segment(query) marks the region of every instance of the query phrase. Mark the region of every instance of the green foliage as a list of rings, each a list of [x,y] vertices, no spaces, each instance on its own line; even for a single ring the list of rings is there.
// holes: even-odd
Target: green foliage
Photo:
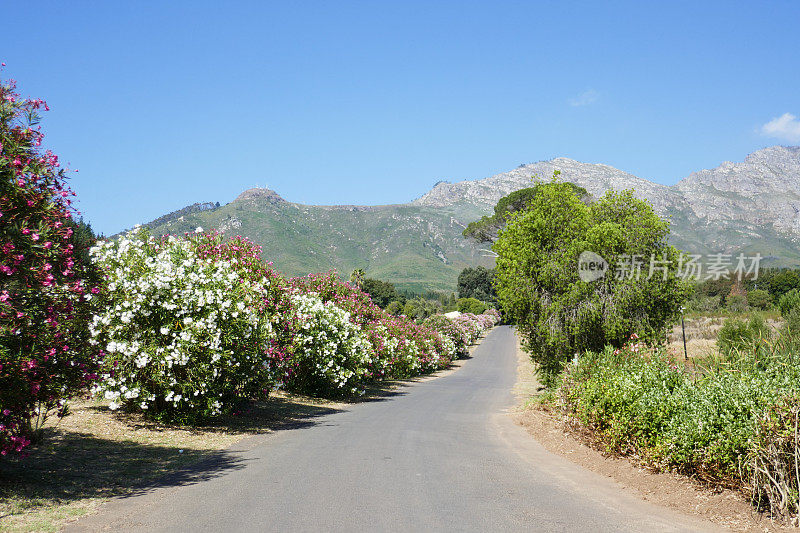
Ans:
[[[369,278],[363,278],[361,282],[360,288],[369,295],[372,301],[381,308],[385,308],[393,301],[405,301],[405,297],[397,292],[394,284],[385,281]]]
[[[800,309],[800,290],[796,289],[792,289],[780,297],[778,301],[778,307],[782,316],[786,318],[796,309]]]
[[[739,293],[734,294],[730,294],[726,300],[726,307],[731,311],[735,313],[742,313],[747,311],[748,307],[748,300],[746,295]]]
[[[515,191],[506,196],[502,197],[494,207],[494,214],[490,216],[483,216],[480,220],[472,222],[464,229],[462,236],[475,239],[480,242],[493,242],[514,214],[525,210],[531,205],[538,190],[536,186]],[[587,202],[590,196],[584,188],[571,183],[567,183],[576,197]],[[555,171],[553,176],[558,176],[561,171]]]
[[[545,383],[549,383],[574,354],[589,350],[598,351],[607,345],[620,346],[635,332],[650,342],[663,340],[667,326],[676,319],[689,292],[689,286],[675,275],[680,252],[666,243],[670,225],[657,216],[650,205],[634,197],[631,191],[609,192],[599,200],[587,206],[576,197],[573,186],[555,181],[538,185],[528,210],[513,216],[493,247],[497,254],[496,281],[498,297],[506,316],[517,324],[525,348],[532,356]],[[646,258],[642,276],[616,276],[610,271],[601,279],[589,283],[579,280],[577,263],[580,253],[588,249],[604,257],[612,267],[633,256]],[[663,262],[664,270],[647,277],[650,256]]]
[[[493,302],[496,301],[496,294],[493,283],[495,274],[494,269],[489,269],[479,266],[466,268],[458,275],[458,288],[459,298],[474,298],[483,301]]]
[[[771,336],[771,332],[762,315],[755,313],[750,316],[748,321],[732,318],[727,319],[724,323],[718,334],[717,344],[720,352],[729,358],[735,354],[740,352],[753,350],[764,341],[768,341]]]
[[[403,311],[403,304],[399,301],[396,300],[389,303],[385,308],[387,312],[395,316],[400,315]]]
[[[757,309],[766,310],[771,306],[772,300],[768,291],[761,289],[754,289],[747,292],[747,302],[749,306]]]
[[[643,351],[638,343],[614,350],[610,347],[598,353],[588,352],[574,365],[568,365],[557,388],[557,402],[568,415],[594,434],[596,441],[612,452],[634,456],[647,465],[660,470],[677,471],[721,486],[738,488],[748,493],[758,507],[770,509],[775,515],[797,513],[798,491],[795,467],[800,445],[796,428],[800,417],[800,360],[796,346],[780,337],[766,353],[756,344],[739,352],[722,367],[706,369],[703,373],[686,371],[659,352]],[[744,336],[766,327],[762,319],[757,318],[749,324],[739,321],[735,328]]]
[[[768,273],[769,292],[774,296],[779,297],[793,290],[800,290],[800,271],[791,269],[783,269],[778,271],[771,276]]]
[[[460,298],[457,302],[457,311],[464,313],[469,313],[477,315],[481,314],[488,309],[488,306],[482,302],[474,298]]]

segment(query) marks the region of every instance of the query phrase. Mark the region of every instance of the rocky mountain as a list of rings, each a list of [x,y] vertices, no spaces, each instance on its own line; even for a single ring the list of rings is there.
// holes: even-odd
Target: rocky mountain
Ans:
[[[769,265],[800,265],[800,147],[777,146],[756,151],[740,163],[725,162],[715,169],[698,171],[671,186],[656,184],[607,165],[584,163],[564,158],[529,164],[485,179],[437,183],[432,190],[410,203],[384,206],[314,206],[290,203],[269,189],[249,189],[228,205],[196,204],[160,218],[147,225],[157,234],[178,233],[200,226],[245,235],[263,246],[264,257],[290,276],[334,268],[345,274],[356,268],[364,268],[368,275],[397,282],[400,287],[411,289],[453,290],[458,273],[466,266],[492,263],[486,247],[461,238],[461,231],[467,223],[489,213],[499,198],[560,171],[562,179],[581,185],[596,198],[608,190],[633,189],[636,195],[651,202],[659,214],[672,220],[672,242],[689,253],[761,253]]]

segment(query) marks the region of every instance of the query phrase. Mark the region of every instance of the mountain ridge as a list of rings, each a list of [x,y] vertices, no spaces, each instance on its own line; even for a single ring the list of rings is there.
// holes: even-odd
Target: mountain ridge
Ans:
[[[752,152],[742,162],[722,162],[718,167],[696,171],[670,186],[655,183],[605,164],[581,162],[561,157],[529,164],[485,178],[455,182],[439,181],[425,194],[408,203],[377,205],[309,205],[290,202],[271,189],[248,189],[228,204],[194,204],[147,224],[155,234],[191,231],[197,226],[242,234],[262,246],[265,257],[290,276],[334,268],[345,274],[355,268],[364,268],[368,275],[396,281],[400,287],[416,290],[453,290],[458,272],[466,266],[492,263],[485,246],[463,239],[460,232],[466,224],[490,212],[500,197],[553,175],[554,170],[562,171],[560,178],[580,185],[596,198],[610,189],[633,189],[636,196],[652,203],[656,212],[672,221],[671,242],[691,253],[739,252],[762,253],[772,265],[800,265],[800,146],[773,146]]]

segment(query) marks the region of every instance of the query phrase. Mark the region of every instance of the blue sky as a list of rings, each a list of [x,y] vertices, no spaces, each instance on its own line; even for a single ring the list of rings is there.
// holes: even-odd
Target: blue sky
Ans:
[[[23,94],[45,98],[53,109],[43,117],[47,145],[79,171],[70,181],[84,215],[100,231],[110,234],[197,201],[229,202],[246,188],[268,185],[290,201],[321,204],[371,204],[407,202],[427,191],[436,181],[482,178],[530,162],[561,156],[606,164],[667,185],[697,170],[740,159],[759,148],[776,144],[800,144],[800,2],[399,2],[51,2],[21,2],[13,7],[14,22],[0,32],[0,59],[7,64],[1,77],[17,79]]]

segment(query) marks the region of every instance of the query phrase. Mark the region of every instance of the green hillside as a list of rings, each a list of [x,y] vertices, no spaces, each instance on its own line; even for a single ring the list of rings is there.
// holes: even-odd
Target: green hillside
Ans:
[[[283,273],[292,276],[334,269],[346,275],[356,268],[363,268],[368,276],[393,281],[400,289],[451,291],[455,289],[457,275],[464,267],[479,265],[490,266],[494,260],[478,245],[461,237],[463,225],[484,214],[474,207],[434,208],[409,204],[371,207],[355,206],[308,206],[286,202],[270,190],[248,190],[232,203],[217,208],[206,204],[167,215],[148,225],[155,234],[192,232],[197,227],[222,230],[228,234],[240,234],[263,246],[263,257]]]

